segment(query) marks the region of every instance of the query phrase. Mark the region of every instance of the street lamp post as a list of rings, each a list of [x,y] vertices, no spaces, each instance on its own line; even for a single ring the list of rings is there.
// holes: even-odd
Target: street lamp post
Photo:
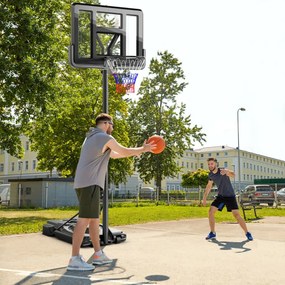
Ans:
[[[237,128],[238,144],[238,186],[239,200],[240,202],[240,193],[241,191],[240,186],[241,174],[240,157],[240,151],[239,134],[239,111],[244,111],[247,109],[243,108],[239,108],[237,111]]]
[[[20,172],[20,174],[18,186],[18,207],[21,208],[21,202],[22,196],[21,198],[22,187],[21,178],[22,178],[23,162],[22,160],[18,160],[18,169]]]

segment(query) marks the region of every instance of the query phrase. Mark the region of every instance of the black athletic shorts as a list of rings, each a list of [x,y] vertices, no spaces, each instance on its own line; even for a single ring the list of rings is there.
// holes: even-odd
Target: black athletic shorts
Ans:
[[[224,197],[220,195],[218,195],[212,203],[211,206],[217,207],[219,211],[222,211],[225,205],[226,207],[228,212],[231,212],[233,210],[238,210],[238,206],[237,202],[236,197]]]
[[[97,185],[93,185],[91,186],[87,186],[89,187],[75,189],[79,202],[79,217],[82,218],[99,218],[100,214],[100,193],[101,189],[102,188]]]

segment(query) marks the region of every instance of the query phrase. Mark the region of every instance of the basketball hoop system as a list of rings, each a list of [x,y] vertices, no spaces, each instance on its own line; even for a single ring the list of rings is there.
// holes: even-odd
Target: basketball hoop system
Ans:
[[[116,92],[122,94],[131,93],[135,93],[135,85],[138,74],[137,71],[145,68],[146,62],[145,57],[110,57],[106,59],[108,68],[114,77],[116,84]]]

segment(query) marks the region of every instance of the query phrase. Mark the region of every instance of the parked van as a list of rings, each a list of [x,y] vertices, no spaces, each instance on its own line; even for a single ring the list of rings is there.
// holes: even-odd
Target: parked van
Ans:
[[[142,187],[139,191],[139,197],[142,199],[150,199],[155,200],[156,196],[156,191],[151,187]]]

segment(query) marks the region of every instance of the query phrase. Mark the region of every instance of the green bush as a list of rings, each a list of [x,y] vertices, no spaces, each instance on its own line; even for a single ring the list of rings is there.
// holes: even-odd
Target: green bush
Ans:
[[[168,196],[168,192],[169,194],[170,199],[174,199],[179,200],[185,199],[186,195],[186,192],[181,190],[169,190],[171,191],[162,190],[161,192],[160,199],[163,200],[167,200]]]

